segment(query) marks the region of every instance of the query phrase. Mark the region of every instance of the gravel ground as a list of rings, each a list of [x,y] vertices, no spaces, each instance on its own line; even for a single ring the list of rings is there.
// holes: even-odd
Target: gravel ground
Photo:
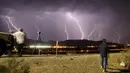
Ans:
[[[25,55],[22,57],[16,57],[17,61],[18,60],[24,59],[24,62],[30,66],[30,73],[103,73],[101,68],[100,67],[100,58],[99,54],[70,54],[66,55],[40,55],[42,56],[36,55]],[[109,73],[123,73],[121,72],[120,72],[118,63],[117,61],[120,56],[120,53],[112,53],[114,54],[110,54],[109,59],[108,69],[107,69]],[[13,57],[8,57],[4,56],[0,58],[0,63],[3,63],[5,60],[10,59]]]

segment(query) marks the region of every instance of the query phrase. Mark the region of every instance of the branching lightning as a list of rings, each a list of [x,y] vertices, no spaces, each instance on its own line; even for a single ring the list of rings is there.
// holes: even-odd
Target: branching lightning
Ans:
[[[9,22],[12,26],[13,27],[17,30],[19,29],[12,23],[11,18],[12,17],[7,16],[7,18],[9,21]]]
[[[65,23],[65,31],[67,38],[66,37],[67,41],[69,39],[69,35],[67,31],[67,25]]]
[[[8,29],[11,30],[12,30],[10,27],[10,25],[8,21],[6,20],[7,16],[8,16],[13,12],[11,11],[5,16],[4,20],[7,24],[8,25]]]
[[[35,23],[35,27],[37,30],[37,34],[38,34],[37,38],[38,41],[40,38],[41,42],[43,39],[41,38],[41,34],[38,33],[40,33],[41,33],[41,32],[37,25],[37,19],[45,19],[43,18],[38,17],[40,16],[36,16]]]
[[[92,35],[96,28],[96,25],[94,28],[88,36],[88,40],[90,40],[90,36]]]
[[[37,32],[40,32],[40,30],[37,25],[37,19],[45,19],[47,17],[40,18],[42,17],[36,16],[35,23],[35,27],[37,30]]]
[[[80,25],[78,20],[74,17],[70,14],[72,13],[67,13],[68,16],[74,20],[75,20],[78,26],[81,33],[81,39],[84,39],[84,33]]]
[[[11,11],[5,16],[4,20],[7,24],[8,25],[8,29],[11,30],[9,23],[11,24],[11,26],[17,30],[19,29],[14,25],[11,20],[11,17],[8,16],[13,12]],[[8,19],[8,21],[6,19]],[[9,22],[8,22],[9,21]]]
[[[35,28],[36,28],[38,33],[41,32],[39,28],[38,29],[37,21],[38,19],[43,20],[48,17],[46,16],[42,18],[38,16],[36,16],[35,24]],[[39,33],[37,38],[39,38],[39,36],[41,40],[43,40],[40,36]]]

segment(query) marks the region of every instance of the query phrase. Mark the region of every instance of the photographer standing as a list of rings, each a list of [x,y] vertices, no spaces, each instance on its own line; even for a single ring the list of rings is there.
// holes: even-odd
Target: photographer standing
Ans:
[[[108,57],[108,53],[109,51],[108,46],[106,42],[106,39],[103,39],[102,42],[99,47],[101,59],[101,68],[103,68],[103,72],[107,72],[106,67],[107,67]]]
[[[21,58],[22,54],[22,50],[26,39],[26,35],[24,31],[22,31],[24,30],[20,28],[18,31],[13,34],[14,38],[16,41],[16,47],[18,50],[18,54]]]

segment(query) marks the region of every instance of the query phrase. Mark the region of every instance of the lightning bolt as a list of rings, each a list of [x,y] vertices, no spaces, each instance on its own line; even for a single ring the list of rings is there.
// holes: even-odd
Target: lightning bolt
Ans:
[[[35,23],[35,28],[37,29],[37,33],[41,31],[40,30],[37,25],[37,21],[38,19],[42,20],[49,17],[46,16],[42,18],[38,16],[36,16]],[[41,40],[43,40],[40,36],[39,33],[37,38],[39,38],[39,36]]]
[[[37,32],[40,32],[40,30],[37,25],[37,20],[38,16],[36,16],[35,21],[35,27],[37,30]]]
[[[7,23],[8,27],[9,28],[7,29],[12,30],[10,27],[10,26],[7,20],[3,20]]]
[[[9,22],[12,26],[13,27],[17,30],[19,29],[12,23],[11,18],[12,17],[7,16],[7,18],[9,21]]]
[[[37,25],[36,23],[38,19],[43,20],[47,18],[51,19],[52,21],[53,19],[48,16],[43,17],[41,18],[40,16],[36,16],[35,25],[35,27],[39,33],[40,31],[40,30]],[[55,22],[56,21],[54,21],[54,22]]]
[[[12,21],[11,21],[11,17],[8,16],[13,12],[11,11],[5,16],[4,21],[7,23],[8,27],[9,30],[11,30],[9,23],[11,24],[12,27],[14,27],[15,29],[18,30],[18,28],[12,23]],[[6,19],[8,19],[8,21]],[[9,22],[8,22],[9,21]]]
[[[65,31],[67,38],[66,37],[67,41],[69,39],[69,35],[67,31],[67,25],[65,25]]]
[[[98,38],[99,41],[100,39],[101,35],[102,37],[102,32],[100,27]]]
[[[120,43],[120,34],[116,32],[118,39],[117,37],[117,42]]]
[[[90,40],[90,36],[92,35],[96,28],[96,25],[93,30],[92,30],[88,36],[88,40]]]
[[[12,30],[10,26],[8,21],[6,20],[7,16],[8,16],[13,12],[11,11],[4,17],[4,21],[7,23],[9,31],[10,30]]]
[[[37,25],[37,20],[40,19],[45,19],[47,17],[40,18],[42,17],[36,16],[35,23],[35,27],[39,33],[40,31],[40,30]]]
[[[35,27],[37,30],[37,35],[38,33],[37,40],[41,39],[40,40],[42,41],[44,39],[41,38],[41,34],[39,34],[40,30],[37,25],[37,20],[40,19],[45,19],[43,18],[38,17],[40,16],[36,16],[35,23]]]
[[[80,25],[78,20],[74,17],[71,15],[72,14],[68,12],[67,15],[74,20],[75,20],[78,26],[81,33],[81,39],[84,39],[84,33]]]

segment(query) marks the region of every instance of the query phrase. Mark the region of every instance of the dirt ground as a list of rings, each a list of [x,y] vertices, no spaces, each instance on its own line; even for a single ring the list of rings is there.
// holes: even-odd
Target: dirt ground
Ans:
[[[30,70],[29,70],[30,72],[28,73],[103,73],[101,68],[100,67],[100,58],[99,54],[70,54],[66,55],[40,55],[42,56],[36,55],[25,55],[22,57],[16,57],[17,60],[24,59],[24,62],[30,66]],[[108,62],[109,62],[108,67],[108,69],[107,69],[109,73],[121,73],[118,66],[119,66],[118,61],[119,56],[120,58],[120,53],[112,53],[114,54],[110,54]],[[11,58],[9,58],[5,56],[4,55],[1,59],[0,57],[0,63],[1,63],[6,60]]]

